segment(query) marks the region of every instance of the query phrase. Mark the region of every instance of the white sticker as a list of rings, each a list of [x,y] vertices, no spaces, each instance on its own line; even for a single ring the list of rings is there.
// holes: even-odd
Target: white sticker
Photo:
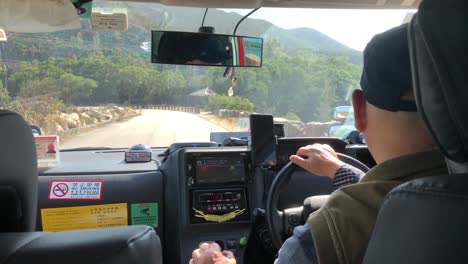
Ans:
[[[101,200],[102,198],[103,181],[97,180],[85,180],[81,181],[77,180],[76,181],[70,180],[71,181],[65,180],[61,181],[57,180],[53,180],[50,182],[49,195],[49,200]]]
[[[52,167],[56,166],[60,163],[59,138],[57,135],[39,135],[35,136],[34,135],[36,147],[36,151],[38,162],[38,167]]]
[[[0,29],[0,41],[7,41],[7,37],[5,31],[2,29]]]
[[[105,30],[126,31],[128,28],[128,18],[126,13],[114,13],[110,14],[93,12],[91,17],[91,21],[92,29],[95,30]]]
[[[151,160],[151,152],[142,152],[134,151],[136,152],[128,151],[125,154],[125,161],[128,162],[150,162]]]

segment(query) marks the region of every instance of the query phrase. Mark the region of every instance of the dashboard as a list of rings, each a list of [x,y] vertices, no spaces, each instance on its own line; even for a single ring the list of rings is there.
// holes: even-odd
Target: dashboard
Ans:
[[[343,141],[333,138],[281,138],[276,144],[276,164],[269,166],[254,165],[251,146],[211,147],[180,146],[170,151],[160,148],[152,150],[153,161],[142,163],[125,163],[125,150],[94,150],[62,152],[60,165],[53,169],[40,169],[37,226],[38,231],[44,230],[42,215],[42,209],[121,204],[127,204],[128,224],[135,224],[132,209],[137,205],[156,204],[156,222],[154,226],[162,242],[165,259],[170,259],[172,263],[188,263],[192,250],[202,242],[216,241],[225,249],[234,251],[239,264],[243,260],[247,243],[253,235],[252,229],[258,218],[257,210],[265,207],[265,201],[269,188],[276,174],[287,161],[287,157],[302,146],[315,143],[329,144],[339,152],[355,157],[372,166],[373,161],[365,146],[355,145],[346,145]],[[293,176],[291,181],[280,198],[278,209],[300,206],[304,198],[314,195],[329,194],[332,190],[330,178],[312,175],[299,169]],[[58,200],[50,199],[51,184],[57,181],[83,181],[102,182],[101,200]]]
[[[250,220],[250,211],[248,205],[248,189],[245,187],[252,183],[252,177],[250,173],[250,157],[247,151],[225,151],[213,153],[188,151],[186,154],[187,174],[189,200],[190,224],[209,223],[242,222]]]

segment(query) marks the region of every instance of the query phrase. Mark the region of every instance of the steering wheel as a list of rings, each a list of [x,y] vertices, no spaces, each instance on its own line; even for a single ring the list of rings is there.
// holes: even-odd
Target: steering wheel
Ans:
[[[292,220],[297,226],[302,219],[297,219],[298,215],[302,215],[302,207],[287,209],[280,211],[277,208],[278,199],[279,199],[280,190],[287,185],[294,171],[300,167],[292,162],[290,162],[282,168],[277,175],[270,188],[267,200],[266,211],[266,218],[269,232],[271,236],[274,245],[278,250],[284,242],[284,236],[293,234],[289,224]],[[344,162],[361,170],[366,173],[369,169],[365,164],[347,155],[337,153],[339,159]],[[295,219],[289,218],[294,214]]]

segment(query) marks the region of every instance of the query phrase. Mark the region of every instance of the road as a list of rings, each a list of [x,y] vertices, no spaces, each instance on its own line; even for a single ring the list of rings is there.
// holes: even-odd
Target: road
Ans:
[[[200,141],[205,142],[210,140],[210,132],[221,132],[226,130],[209,122],[204,119],[192,114],[188,113],[160,110],[142,110],[142,114],[138,116],[123,122],[112,123],[96,129],[78,134],[69,138],[65,138],[61,143],[61,149],[65,149],[81,147],[98,147],[127,148],[133,145],[141,143],[153,147],[164,147],[176,142],[193,142]]]

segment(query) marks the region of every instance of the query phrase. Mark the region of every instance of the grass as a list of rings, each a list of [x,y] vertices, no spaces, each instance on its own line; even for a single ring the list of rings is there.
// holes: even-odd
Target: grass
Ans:
[[[212,123],[229,131],[239,131],[240,129],[239,125],[235,122],[237,118],[221,118],[214,115],[210,112],[203,112],[198,115],[198,116]]]

